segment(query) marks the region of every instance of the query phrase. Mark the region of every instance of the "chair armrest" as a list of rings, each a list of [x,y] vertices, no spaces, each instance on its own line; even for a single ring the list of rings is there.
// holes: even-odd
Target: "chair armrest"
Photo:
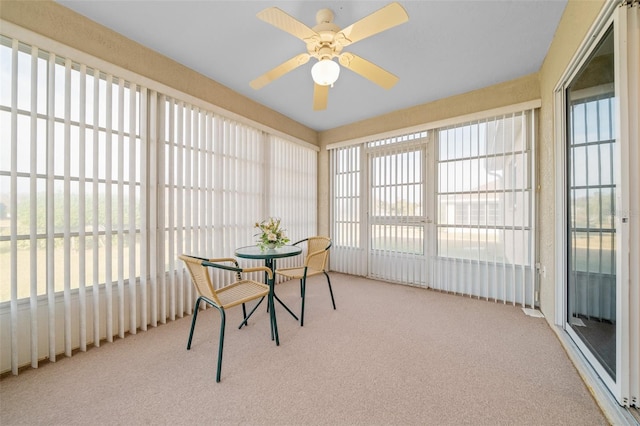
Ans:
[[[216,259],[206,260],[202,262],[203,266],[211,267],[226,270],[231,271],[236,273],[238,279],[241,279],[240,274],[244,273],[259,272],[266,272],[271,280],[273,277],[272,271],[266,266],[262,266],[247,268],[240,268],[236,260],[232,258],[220,258]],[[236,266],[231,266],[225,265],[221,263],[222,261],[233,262]]]
[[[212,259],[202,259],[212,263],[230,262],[234,264],[236,268],[239,268],[239,265],[236,259],[232,258],[216,258]]]
[[[203,266],[215,268],[222,269],[234,272],[236,272],[238,278],[241,271],[242,272],[241,267],[240,269],[236,260],[231,258],[219,258],[217,259],[203,260],[201,264]],[[219,262],[231,262],[236,266],[231,266],[225,265]]]
[[[196,259],[204,262],[213,263],[226,262],[230,262],[234,263],[235,267],[239,269],[239,265],[236,259],[232,258],[216,258],[210,259],[192,255],[182,254],[184,255],[179,256],[179,258],[185,257],[186,258]],[[209,266],[214,266],[212,265],[206,265]]]
[[[271,279],[273,278],[273,272],[268,267],[264,266],[260,266],[258,267],[244,268],[240,270],[241,273],[262,272],[264,272],[268,274],[268,278]]]

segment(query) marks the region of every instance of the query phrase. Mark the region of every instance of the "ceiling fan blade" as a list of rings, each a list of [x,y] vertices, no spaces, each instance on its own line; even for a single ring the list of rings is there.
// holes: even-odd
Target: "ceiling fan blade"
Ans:
[[[343,46],[346,46],[408,21],[409,17],[404,8],[398,2],[393,2],[338,32],[335,39]]]
[[[339,56],[339,61],[341,65],[357,73],[384,88],[389,89],[395,85],[398,82],[399,78],[378,66],[358,56],[351,53],[344,53]]]
[[[257,78],[250,82],[251,87],[257,90],[261,88],[285,74],[306,63],[310,60],[310,54],[304,53],[296,56],[290,59]]]
[[[287,13],[276,7],[270,7],[258,13],[256,17],[306,42],[310,39],[316,37],[319,39],[319,34]]]
[[[315,111],[322,110],[326,109],[327,105],[328,95],[329,89],[329,85],[322,85],[314,84],[314,93],[313,108]]]

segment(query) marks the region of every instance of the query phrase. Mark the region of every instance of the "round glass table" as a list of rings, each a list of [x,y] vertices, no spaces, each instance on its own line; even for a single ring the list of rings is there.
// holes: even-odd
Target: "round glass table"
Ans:
[[[276,259],[290,257],[298,255],[302,253],[302,248],[297,246],[287,245],[281,247],[270,249],[262,249],[256,245],[241,247],[235,250],[235,255],[240,258],[253,259],[261,259],[265,261],[265,266],[269,268],[272,272],[272,279],[269,280],[267,275],[265,272],[265,278],[272,294],[275,299],[298,321],[298,318],[277,296],[274,289],[275,285],[275,279]],[[240,327],[245,324],[249,317],[247,317]]]

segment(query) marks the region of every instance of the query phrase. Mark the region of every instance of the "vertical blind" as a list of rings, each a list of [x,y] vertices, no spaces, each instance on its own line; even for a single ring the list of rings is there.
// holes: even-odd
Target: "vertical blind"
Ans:
[[[317,198],[317,152],[289,142],[275,135],[269,135],[267,173],[265,184],[268,188],[269,195],[266,199],[266,210],[273,216],[281,218],[286,234],[292,243],[317,234],[317,213],[318,209]],[[301,261],[294,257],[277,260],[277,267],[292,267]],[[277,283],[283,281],[284,277],[276,276]],[[306,256],[306,245],[302,245],[303,251],[302,255]],[[300,186],[298,182],[308,183]],[[258,261],[252,263],[258,266]]]
[[[361,158],[362,150],[360,144],[331,150],[330,168],[332,195],[332,203],[331,234],[333,240],[331,262],[331,269],[340,272],[356,275],[367,275],[366,262],[366,229],[362,229],[366,222],[366,211],[362,210],[363,197],[362,190],[363,175],[364,171]]]
[[[495,300],[531,306],[535,304],[535,263],[533,190],[535,177],[532,152],[535,111],[526,111],[454,126],[331,149],[332,201],[333,270]]]
[[[16,373],[26,352],[33,368],[43,356],[55,361],[60,352],[70,357],[74,348],[85,350],[90,340],[97,346],[103,338],[110,342],[115,334],[123,337],[128,324],[124,322],[125,284],[131,277],[131,263],[124,260],[131,256],[139,263],[135,242],[140,223],[134,220],[139,211],[141,143],[138,124],[144,119],[140,107],[145,95],[135,84],[3,36],[0,47],[1,63],[10,65],[10,69],[2,68],[3,91],[0,99],[1,147],[6,152],[0,165],[0,257],[3,270],[12,272],[0,276],[0,302],[10,301],[11,347],[11,370]],[[27,299],[30,303],[27,312],[19,310],[18,301]],[[22,333],[26,321],[30,333]],[[102,291],[91,291],[101,285]],[[22,342],[22,335],[31,338]]]
[[[437,191],[436,198],[437,220],[436,229],[437,255],[435,259],[433,288],[494,300],[534,306],[535,277],[534,272],[533,195],[532,191],[533,173],[531,149],[533,138],[533,112],[521,112],[441,129],[437,133]]]
[[[369,187],[368,191],[369,231],[369,275],[374,278],[401,283],[425,286],[427,282],[427,262],[425,248],[425,187],[425,173],[427,132],[421,132],[367,143],[365,148],[368,158]]]
[[[55,362],[57,354],[71,356],[74,350],[112,340],[191,313],[195,296],[188,275],[176,257],[183,252],[206,257],[230,257],[237,247],[254,244],[254,224],[270,216],[279,216],[294,238],[302,238],[316,233],[317,151],[225,117],[109,73],[3,35],[0,39],[0,145],[5,155],[0,155],[0,269],[11,273],[0,274],[1,370],[17,374],[19,367],[29,364],[35,368],[43,357]]]

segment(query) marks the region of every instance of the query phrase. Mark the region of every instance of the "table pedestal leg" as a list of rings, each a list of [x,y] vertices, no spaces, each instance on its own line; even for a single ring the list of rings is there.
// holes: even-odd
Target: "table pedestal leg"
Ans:
[[[271,270],[273,274],[273,282],[271,286],[270,284],[270,287],[273,293],[273,296],[280,304],[283,307],[298,321],[298,317],[279,299],[275,293],[275,282],[276,276],[275,278],[276,260],[274,259],[266,259],[265,262],[265,266],[266,266],[271,269]]]
[[[276,345],[280,346],[279,345],[279,339],[277,327],[276,314],[275,310],[274,301],[273,285],[275,281],[273,278],[270,283],[270,292],[268,298],[268,305],[270,310],[271,330],[271,336],[273,341],[275,337]]]
[[[238,328],[240,329],[245,325],[247,324],[248,320],[252,315],[264,299],[264,297],[259,300],[259,301],[253,308],[250,312],[241,323]]]

